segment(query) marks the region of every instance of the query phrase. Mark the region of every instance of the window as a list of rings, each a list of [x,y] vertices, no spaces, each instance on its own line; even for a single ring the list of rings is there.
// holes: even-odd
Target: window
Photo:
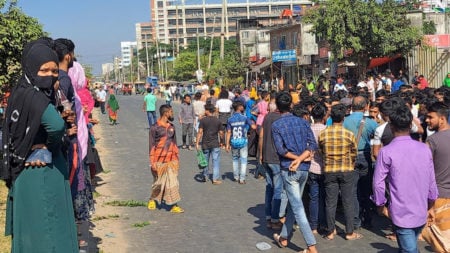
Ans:
[[[242,38],[246,38],[245,39],[249,38],[249,32],[247,31],[243,31],[242,34]]]
[[[293,35],[293,46],[297,46],[298,40],[298,32],[294,32]]]

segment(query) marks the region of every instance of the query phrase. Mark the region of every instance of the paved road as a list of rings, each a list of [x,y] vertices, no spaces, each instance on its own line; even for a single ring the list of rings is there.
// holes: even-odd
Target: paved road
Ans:
[[[264,196],[265,182],[254,178],[250,173],[246,185],[240,185],[231,181],[232,176],[231,155],[225,152],[221,153],[221,173],[224,180],[224,184],[216,186],[209,183],[201,183],[196,180],[197,171],[195,151],[180,150],[180,173],[179,177],[182,199],[180,204],[185,210],[185,214],[172,214],[165,210],[150,211],[143,207],[118,207],[113,211],[122,217],[114,221],[117,225],[103,233],[108,232],[123,236],[124,245],[117,245],[117,252],[259,252],[255,245],[259,242],[266,242],[273,247],[266,252],[295,252],[305,248],[305,243],[299,231],[295,231],[288,249],[279,249],[272,239],[272,231],[265,228],[264,211]],[[106,114],[100,116],[102,132],[101,140],[103,148],[102,158],[110,171],[106,184],[99,187],[100,192],[105,186],[112,194],[111,199],[148,201],[152,179],[148,167],[148,127],[146,117],[141,108],[143,96],[118,96],[120,107],[118,126],[108,126]],[[319,252],[397,252],[396,245],[383,237],[387,222],[377,217],[375,229],[361,231],[365,238],[357,241],[347,241],[342,238],[342,234],[333,241],[327,241],[317,235]],[[140,228],[135,228],[131,224],[149,221],[150,225]],[[430,252],[430,248],[424,243],[420,243],[421,252]],[[178,141],[181,145],[181,127],[176,123]],[[103,245],[115,239],[103,237]],[[174,109],[177,116],[179,106],[175,102]],[[254,170],[254,165],[249,165],[250,170]],[[98,206],[99,211],[103,208]]]

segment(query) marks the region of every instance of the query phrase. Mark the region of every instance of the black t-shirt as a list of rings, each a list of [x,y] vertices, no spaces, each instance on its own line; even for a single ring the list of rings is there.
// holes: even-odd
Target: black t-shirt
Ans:
[[[265,116],[263,123],[263,128],[264,132],[263,137],[263,148],[262,150],[263,162],[273,164],[279,164],[279,157],[274,144],[272,137],[272,130],[271,132],[272,123],[279,119],[281,117],[281,113],[271,112]]]
[[[202,142],[202,149],[206,149],[217,148],[219,147],[219,138],[218,134],[221,129],[222,125],[220,121],[215,117],[211,116],[206,116],[200,120],[199,128],[203,129]]]

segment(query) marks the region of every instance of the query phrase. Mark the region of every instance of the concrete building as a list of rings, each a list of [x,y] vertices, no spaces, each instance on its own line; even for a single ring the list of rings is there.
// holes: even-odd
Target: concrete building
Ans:
[[[102,75],[103,77],[107,77],[114,69],[114,64],[112,63],[106,63],[102,64]]]
[[[131,63],[134,51],[137,45],[137,42],[132,42],[126,41],[128,42],[121,42],[121,57],[122,61],[121,62],[120,67],[126,67],[130,65]]]
[[[151,23],[149,22],[144,22],[142,23],[136,23],[136,37],[137,49],[140,50],[144,48],[150,44],[152,40],[152,30]]]
[[[177,45],[187,45],[190,41],[195,39],[197,32],[202,36],[213,34],[217,37],[221,35],[222,24],[225,38],[235,37],[237,29],[237,20],[244,19],[257,18],[262,26],[271,27],[287,22],[279,17],[285,9],[301,11],[305,7],[312,6],[312,1],[302,0],[243,0],[238,3],[236,1],[192,0],[151,0],[150,4],[151,8],[151,20],[153,32],[153,38],[163,43],[170,44],[174,41],[178,41]],[[221,14],[224,9],[225,15]],[[224,17],[222,22],[222,16]]]

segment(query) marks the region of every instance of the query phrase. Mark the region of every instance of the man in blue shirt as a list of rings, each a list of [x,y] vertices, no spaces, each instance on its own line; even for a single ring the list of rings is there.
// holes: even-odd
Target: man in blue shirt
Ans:
[[[250,119],[243,115],[244,109],[244,105],[239,101],[235,101],[232,105],[234,112],[232,116],[228,119],[227,124],[227,132],[226,149],[228,153],[231,149],[232,154],[233,166],[234,181],[238,181],[240,184],[245,184],[246,171],[247,165],[248,149],[248,145],[247,132],[250,127],[256,130],[256,125]],[[239,171],[239,159],[241,163],[241,167]]]
[[[307,245],[308,252],[313,253],[318,252],[315,246],[316,241],[306,216],[302,199],[302,193],[308,177],[308,172],[313,151],[317,150],[317,144],[308,122],[290,113],[292,98],[289,93],[284,92],[277,95],[276,100],[277,107],[282,116],[272,124],[272,136],[274,141],[275,147],[280,159],[281,174],[283,179],[285,190],[290,203],[285,222],[280,235],[274,233],[274,238],[280,246],[287,246],[287,239],[292,231],[294,220],[299,226]]]
[[[360,217],[364,218],[363,224],[369,226],[371,225],[371,211],[370,211],[372,204],[370,200],[372,180],[373,171],[370,141],[378,125],[374,120],[364,117],[364,113],[368,108],[368,99],[362,96],[355,96],[352,101],[352,114],[346,117],[343,124],[344,128],[352,132],[357,140],[357,155],[355,165],[354,201],[355,213],[354,211],[355,217],[354,226],[356,230],[360,227],[362,222]],[[361,122],[364,120],[364,124],[361,130],[360,138],[358,143],[358,134]]]

